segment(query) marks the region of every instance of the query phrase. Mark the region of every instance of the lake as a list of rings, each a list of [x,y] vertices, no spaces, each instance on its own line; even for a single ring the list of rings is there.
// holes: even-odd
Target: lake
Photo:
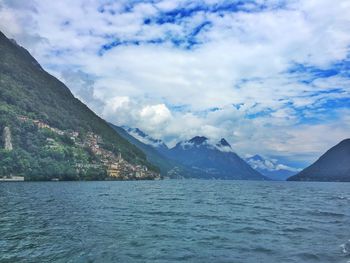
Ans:
[[[0,262],[182,262],[333,262],[350,262],[350,183],[259,182],[243,181],[169,180],[163,181],[106,182],[34,182],[0,183]]]

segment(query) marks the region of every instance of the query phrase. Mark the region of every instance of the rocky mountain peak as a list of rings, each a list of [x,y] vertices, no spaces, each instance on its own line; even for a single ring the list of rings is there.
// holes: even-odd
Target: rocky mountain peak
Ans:
[[[231,149],[231,145],[226,141],[227,140],[223,138],[219,141],[218,146],[230,147]]]
[[[208,141],[208,138],[207,138],[203,136],[197,136],[193,137],[190,141],[189,139],[189,143],[192,143],[196,145],[200,145]]]

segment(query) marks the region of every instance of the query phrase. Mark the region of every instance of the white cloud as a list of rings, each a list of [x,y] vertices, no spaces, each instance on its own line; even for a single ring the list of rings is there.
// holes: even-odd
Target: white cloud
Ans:
[[[246,159],[249,164],[255,169],[265,170],[270,171],[274,171],[285,170],[293,172],[298,172],[302,169],[292,167],[282,164],[278,163],[278,160],[274,159],[269,159],[263,158],[259,156],[261,158],[249,158],[249,157]]]
[[[171,113],[167,107],[163,104],[159,104],[157,105],[150,105],[143,107],[140,113],[140,118],[152,126],[155,125],[161,125],[167,122],[172,118]]]

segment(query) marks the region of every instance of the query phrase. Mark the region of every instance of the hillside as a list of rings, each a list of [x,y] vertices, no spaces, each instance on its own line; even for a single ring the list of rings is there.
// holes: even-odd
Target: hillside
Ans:
[[[12,174],[25,176],[29,180],[47,180],[54,178],[70,180],[103,179],[107,178],[107,166],[121,159],[128,168],[145,170],[158,171],[156,167],[147,162],[145,154],[136,147],[120,136],[102,119],[95,114],[85,105],[73,96],[69,90],[64,84],[44,70],[28,51],[18,45],[12,40],[7,39],[5,35],[0,32],[0,134],[5,133],[5,128],[9,130],[11,142],[14,148],[10,150],[0,146],[0,176],[7,176]],[[123,176],[122,179],[136,179],[127,176]],[[1,146],[6,142],[3,136]]]
[[[294,176],[288,178],[288,181],[339,181],[350,182],[350,139],[346,139],[330,149],[317,160],[317,161]]]

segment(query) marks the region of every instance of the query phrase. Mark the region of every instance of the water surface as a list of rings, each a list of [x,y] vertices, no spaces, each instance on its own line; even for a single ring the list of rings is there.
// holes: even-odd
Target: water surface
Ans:
[[[184,180],[166,180],[160,181],[115,182],[82,182],[0,183],[0,262],[176,262],[307,262],[350,262],[350,183],[257,182]]]

